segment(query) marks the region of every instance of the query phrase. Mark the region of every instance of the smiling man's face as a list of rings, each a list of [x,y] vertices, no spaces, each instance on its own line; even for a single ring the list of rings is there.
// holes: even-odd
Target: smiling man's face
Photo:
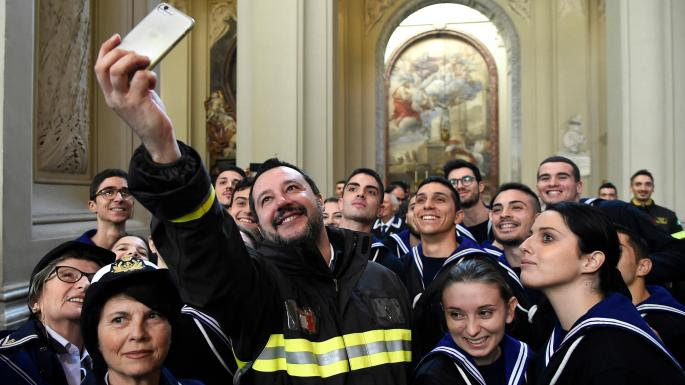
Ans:
[[[570,164],[563,162],[549,162],[541,164],[538,170],[537,185],[538,194],[543,202],[547,205],[567,201],[578,201],[582,192],[582,181],[576,181],[574,174],[573,168]]]

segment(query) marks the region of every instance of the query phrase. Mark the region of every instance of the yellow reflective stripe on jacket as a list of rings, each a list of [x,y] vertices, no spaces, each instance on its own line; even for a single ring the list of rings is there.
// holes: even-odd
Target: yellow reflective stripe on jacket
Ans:
[[[671,234],[672,237],[679,239],[685,239],[685,230],[683,231],[682,231]]]
[[[205,200],[200,206],[199,208],[194,211],[179,218],[171,220],[171,222],[178,223],[188,222],[194,220],[201,218],[205,214],[210,210],[214,202],[215,196],[215,192],[214,188],[210,184],[210,187],[207,198]]]
[[[254,370],[264,372],[287,371],[290,376],[307,377],[328,377],[353,370],[357,370],[390,363],[411,362],[411,331],[406,329],[390,329],[388,330],[375,330],[338,336],[321,342],[315,342],[304,339],[287,339],[281,334],[271,335],[266,346],[252,366]]]

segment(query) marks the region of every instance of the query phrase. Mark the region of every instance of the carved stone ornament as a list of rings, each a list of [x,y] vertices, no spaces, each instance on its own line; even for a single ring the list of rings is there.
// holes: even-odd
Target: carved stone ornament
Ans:
[[[364,16],[365,20],[365,32],[368,36],[368,34],[380,20],[382,17],[384,12],[393,4],[393,0],[365,0]]]
[[[214,0],[210,2],[209,10],[210,8],[209,17],[209,41],[211,46],[215,43],[230,30],[229,21],[232,19],[237,21],[237,0],[226,1]]]
[[[36,170],[44,172],[83,175],[88,172],[88,149],[90,118],[89,81],[92,69],[91,60],[91,19],[90,14],[91,0],[68,1],[54,0],[44,0],[39,2],[37,78],[36,145]]]
[[[558,6],[559,18],[563,18],[572,14],[579,15],[585,17],[587,16],[587,11],[586,7],[585,0],[559,0]]]
[[[532,4],[531,0],[509,0],[509,8],[526,21],[530,21]]]

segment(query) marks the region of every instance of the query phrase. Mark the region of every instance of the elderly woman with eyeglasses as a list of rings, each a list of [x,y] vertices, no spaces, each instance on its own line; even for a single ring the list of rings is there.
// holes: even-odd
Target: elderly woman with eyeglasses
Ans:
[[[31,275],[28,298],[30,313],[29,319],[15,331],[7,332],[0,332],[0,382],[10,384],[37,384],[66,385],[93,384],[95,379],[91,374],[91,360],[85,349],[81,332],[80,319],[86,289],[90,286],[90,280],[98,269],[114,260],[114,254],[105,249],[75,241],[69,241],[48,252],[36,265]]]

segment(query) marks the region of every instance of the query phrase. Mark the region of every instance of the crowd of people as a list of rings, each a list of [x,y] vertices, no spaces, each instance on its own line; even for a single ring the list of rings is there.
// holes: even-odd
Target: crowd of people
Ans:
[[[32,271],[28,296],[29,318],[19,329],[0,332],[0,380],[14,384],[523,384],[685,384],[685,309],[679,283],[685,280],[685,239],[676,215],[653,202],[654,177],[644,169],[631,177],[632,201],[618,201],[615,187],[608,183],[601,186],[598,198],[584,198],[579,168],[569,159],[554,155],[539,163],[535,190],[516,181],[499,185],[488,203],[483,200],[484,184],[479,167],[460,158],[446,162],[442,175],[429,176],[413,191],[401,180],[386,186],[376,170],[359,167],[335,185],[336,197],[323,197],[315,181],[297,166],[274,158],[266,160],[253,177],[237,167],[222,170],[213,182],[195,150],[174,138],[173,126],[154,92],[155,74],[144,70],[147,58],[115,48],[121,40],[117,35],[102,44],[94,70],[106,101],[143,142],[131,159],[129,171],[105,169],[92,180],[88,205],[98,221],[96,228],[47,252]],[[125,231],[136,198],[153,216],[148,238]]]

